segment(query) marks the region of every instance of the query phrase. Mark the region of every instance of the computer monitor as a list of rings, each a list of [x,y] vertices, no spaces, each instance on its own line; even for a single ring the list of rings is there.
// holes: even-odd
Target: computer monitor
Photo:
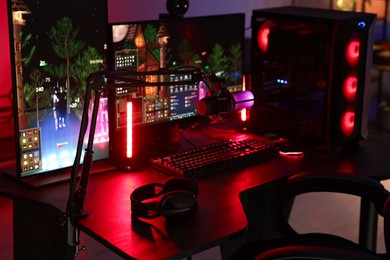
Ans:
[[[105,0],[90,1],[86,0],[72,1],[63,0],[57,1],[44,0],[38,1],[7,0],[9,24],[13,81],[15,117],[15,131],[17,152],[16,157],[16,177],[22,179],[28,177],[45,175],[46,176],[65,171],[68,176],[68,169],[73,165],[80,126],[86,84],[86,80],[90,73],[100,70],[105,67],[106,57],[105,48],[107,16],[107,4]],[[107,97],[103,97],[100,102],[99,121],[95,134],[94,159],[98,160],[108,158],[108,148],[109,135],[108,130]]]
[[[180,18],[165,18],[149,21],[135,21],[111,24],[108,35],[108,60],[109,68],[114,71],[123,70],[139,72],[151,72],[163,68],[173,72],[166,75],[152,75],[138,78],[150,82],[175,82],[162,87],[152,86],[145,86],[130,88],[120,88],[109,94],[110,104],[110,133],[112,137],[110,144],[113,154],[123,155],[126,124],[126,102],[131,100],[133,104],[133,125],[135,129],[135,139],[139,142],[134,149],[141,149],[141,146],[154,145],[162,140],[168,143],[169,135],[166,126],[192,124],[200,120],[197,108],[198,101],[210,92],[204,82],[191,84],[179,82],[192,80],[192,73],[182,74],[183,70],[189,71],[198,69],[207,75],[213,73],[224,81],[224,87],[231,92],[243,91],[244,46],[245,14],[232,14],[211,16]],[[159,149],[148,149],[156,151]]]

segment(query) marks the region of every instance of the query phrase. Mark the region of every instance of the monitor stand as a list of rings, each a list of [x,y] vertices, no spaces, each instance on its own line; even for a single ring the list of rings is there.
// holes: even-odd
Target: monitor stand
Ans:
[[[1,172],[12,177],[18,181],[22,183],[35,188],[53,184],[70,180],[71,174],[71,168],[66,168],[52,172],[48,173],[34,175],[26,177],[18,177],[15,166],[2,169],[1,168]],[[96,174],[105,173],[113,170],[117,168],[105,160],[101,160],[99,161],[95,161],[92,166],[91,175]]]

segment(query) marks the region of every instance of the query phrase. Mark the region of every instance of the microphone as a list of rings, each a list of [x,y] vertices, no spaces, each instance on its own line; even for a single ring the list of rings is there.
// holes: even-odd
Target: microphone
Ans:
[[[216,95],[209,96],[199,100],[197,107],[199,114],[203,116],[213,116],[217,115],[222,118],[226,118],[228,116],[234,111],[240,110],[244,108],[249,108],[253,106],[254,102],[254,96],[252,92],[248,90],[231,93],[228,90],[220,92]]]

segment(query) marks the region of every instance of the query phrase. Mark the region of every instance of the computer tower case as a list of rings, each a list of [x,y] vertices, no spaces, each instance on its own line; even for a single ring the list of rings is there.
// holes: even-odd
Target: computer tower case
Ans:
[[[370,73],[376,16],[374,14],[299,7],[280,7],[253,11],[252,18],[251,73],[251,89],[255,96],[255,104],[250,113],[250,122],[249,129],[258,133],[293,138],[324,150],[332,150],[348,143],[355,142],[367,137],[367,116]]]

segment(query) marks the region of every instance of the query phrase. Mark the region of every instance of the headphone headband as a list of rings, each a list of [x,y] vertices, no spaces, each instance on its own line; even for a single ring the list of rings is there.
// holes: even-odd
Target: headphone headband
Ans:
[[[141,186],[133,191],[130,196],[132,214],[135,216],[148,219],[154,218],[159,216],[163,216],[167,218],[178,218],[190,215],[196,212],[197,206],[197,199],[199,192],[198,184],[196,180],[182,177],[171,177],[164,184],[158,183],[152,183]],[[157,199],[156,198],[161,196],[161,198]]]

